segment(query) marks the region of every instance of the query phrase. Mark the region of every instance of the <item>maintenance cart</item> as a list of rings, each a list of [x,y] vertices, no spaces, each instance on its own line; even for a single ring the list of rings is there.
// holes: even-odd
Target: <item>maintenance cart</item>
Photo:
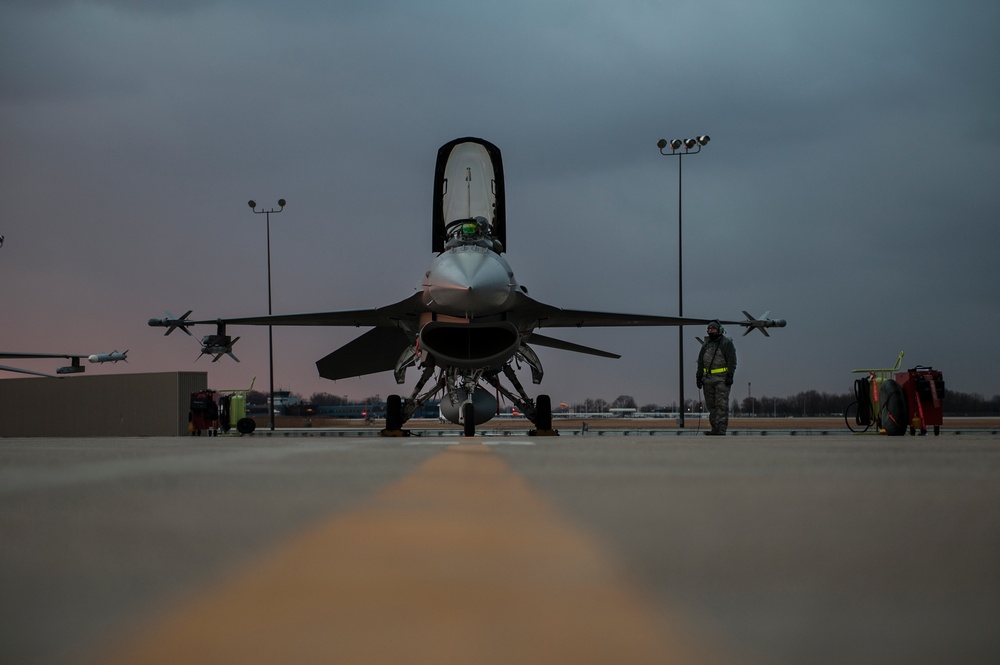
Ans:
[[[192,435],[199,436],[206,430],[209,436],[216,435],[219,424],[219,410],[215,398],[215,391],[207,389],[190,394],[189,431]]]
[[[928,427],[933,427],[934,435],[939,435],[943,419],[943,401],[945,394],[945,386],[942,373],[930,367],[918,366],[895,374],[895,380],[902,389],[907,401],[910,434],[914,435],[919,428],[921,435],[926,435]]]
[[[894,366],[890,368],[864,369],[852,370],[853,373],[862,373],[868,375],[855,381],[854,390],[856,400],[847,406],[844,413],[845,423],[852,432],[864,432],[874,425],[878,432],[892,436],[905,435],[907,428],[913,436],[919,428],[921,435],[926,435],[928,425],[933,427],[935,435],[939,435],[943,417],[944,382],[941,373],[929,367],[918,366],[906,371],[899,372],[905,352],[901,351]]]

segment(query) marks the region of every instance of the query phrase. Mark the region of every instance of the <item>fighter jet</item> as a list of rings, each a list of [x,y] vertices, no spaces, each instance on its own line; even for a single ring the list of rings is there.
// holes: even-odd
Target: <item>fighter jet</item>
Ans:
[[[207,354],[224,347],[231,351],[234,340],[225,334],[226,325],[344,326],[371,327],[366,333],[315,362],[320,376],[334,380],[391,370],[398,384],[403,384],[409,367],[418,370],[420,375],[409,396],[389,395],[386,408],[386,436],[403,433],[402,427],[422,404],[439,396],[442,416],[463,427],[465,436],[474,436],[476,426],[489,421],[498,411],[497,401],[486,385],[506,398],[535,425],[536,434],[553,433],[550,396],[528,397],[513,367],[528,366],[534,384],[541,384],[544,372],[534,345],[617,359],[617,354],[549,337],[538,330],[564,327],[705,325],[710,319],[616,313],[563,309],[536,301],[516,282],[511,266],[504,257],[507,232],[503,167],[500,149],[484,139],[469,137],[454,140],[439,148],[434,177],[431,249],[436,253],[420,285],[420,292],[393,304],[373,309],[191,321],[189,311],[182,316],[148,320],[150,326],[167,328],[167,335],[178,328],[189,335],[188,326],[203,324],[219,326]],[[722,322],[761,330],[785,326],[784,320],[753,319]]]
[[[81,363],[81,358],[88,358],[89,362],[96,363],[127,361],[127,352],[118,352],[117,350],[109,354],[58,354],[5,352],[0,352],[0,358],[26,359],[49,358],[63,358],[72,360],[70,365],[57,368],[56,373],[61,375],[66,374],[83,373],[86,368]],[[52,375],[40,372],[7,366],[0,366],[0,370],[5,371],[54,378]]]

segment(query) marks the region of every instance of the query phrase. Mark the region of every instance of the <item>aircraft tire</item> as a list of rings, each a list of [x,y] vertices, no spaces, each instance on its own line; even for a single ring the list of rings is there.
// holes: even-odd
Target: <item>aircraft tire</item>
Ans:
[[[882,425],[888,436],[900,436],[906,433],[908,425],[907,413],[908,409],[906,399],[902,389],[894,379],[887,379],[880,385],[880,400],[882,404],[881,412],[882,418]]]
[[[385,429],[393,431],[401,430],[403,422],[402,401],[400,395],[392,394],[387,397],[386,406],[386,414]]]
[[[537,430],[547,431],[552,429],[552,422],[551,399],[549,395],[541,394],[536,398],[535,411],[535,419],[534,423]]]
[[[251,418],[242,418],[237,421],[236,426],[237,431],[241,434],[249,434],[255,431],[256,426],[255,421]]]
[[[462,405],[463,424],[464,430],[464,436],[469,437],[475,436],[475,409],[474,405],[471,401]]]

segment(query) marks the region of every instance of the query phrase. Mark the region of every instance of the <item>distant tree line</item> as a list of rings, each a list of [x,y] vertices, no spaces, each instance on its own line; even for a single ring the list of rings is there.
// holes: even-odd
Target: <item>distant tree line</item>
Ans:
[[[346,395],[342,396],[334,395],[324,392],[313,393],[307,400],[301,394],[292,392],[290,396],[300,401],[317,406],[339,406],[363,404],[382,403],[382,398],[378,394],[360,399],[351,398]],[[265,392],[252,390],[247,393],[247,404],[266,406],[269,395]]]
[[[731,410],[734,415],[751,415],[781,417],[842,416],[847,405],[855,401],[854,392],[840,393],[829,393],[810,390],[788,397],[748,397],[741,400],[733,400]],[[957,392],[948,390],[944,399],[944,415],[949,416],[1000,416],[1000,394],[987,398],[978,394]],[[667,405],[647,404],[640,407],[631,395],[620,395],[610,402],[600,398],[588,398],[578,403],[553,408],[554,411],[566,411],[574,413],[599,413],[621,408],[631,408],[640,413],[678,412],[677,402]],[[333,406],[380,403],[384,400],[378,394],[360,399],[338,396],[319,391],[303,401],[319,406]],[[260,391],[249,391],[247,404],[266,405],[268,394]],[[701,412],[704,405],[696,399],[686,399],[685,404],[687,412]],[[301,395],[292,394],[302,400]]]
[[[841,416],[847,406],[857,400],[853,392],[839,394],[823,393],[815,391],[805,391],[791,397],[782,398],[774,397],[747,397],[740,401],[734,400],[731,409],[734,414],[787,417],[792,416]],[[986,398],[981,395],[948,391],[943,400],[943,411],[945,416],[1000,416],[1000,395],[995,395],[991,398]]]

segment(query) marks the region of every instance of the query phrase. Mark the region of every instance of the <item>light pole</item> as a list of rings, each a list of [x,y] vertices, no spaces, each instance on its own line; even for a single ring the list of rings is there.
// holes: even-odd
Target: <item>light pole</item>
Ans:
[[[656,144],[662,156],[678,156],[678,316],[683,318],[683,298],[682,294],[683,274],[682,251],[682,157],[699,153],[702,147],[710,141],[710,137],[706,134],[692,139],[674,139],[669,142],[661,138]],[[678,326],[679,339],[679,382],[680,404],[679,427],[685,427],[684,410],[684,399],[683,326]],[[664,152],[668,147],[671,152]]]
[[[267,231],[267,268],[268,290],[268,316],[272,315],[271,267],[270,240],[270,234],[269,217],[271,213],[281,213],[286,203],[285,199],[279,199],[278,204],[280,209],[256,210],[257,203],[251,199],[248,204],[255,214],[265,214]],[[275,407],[274,400],[273,344],[273,331],[272,326],[268,324],[269,348],[269,416],[270,430],[274,432],[275,426],[274,411]]]

